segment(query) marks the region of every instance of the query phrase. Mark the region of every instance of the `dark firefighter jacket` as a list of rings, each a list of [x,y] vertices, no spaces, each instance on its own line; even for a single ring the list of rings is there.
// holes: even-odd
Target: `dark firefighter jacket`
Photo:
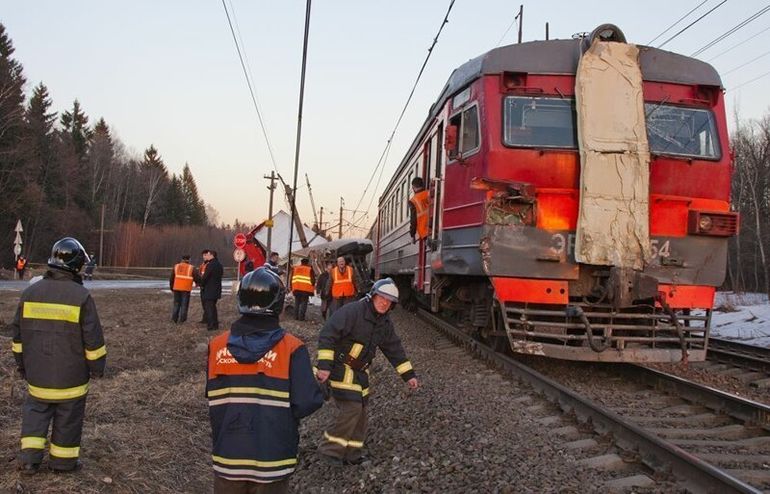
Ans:
[[[368,368],[375,356],[378,347],[405,382],[416,376],[412,366],[407,358],[400,340],[395,331],[388,314],[381,315],[376,313],[369,296],[352,303],[346,304],[335,312],[326,322],[320,333],[318,348],[318,369],[331,371],[329,381],[333,396],[338,399],[353,401],[363,401],[369,393],[369,377]],[[350,366],[346,361],[350,358],[356,359]]]
[[[213,465],[216,475],[227,479],[266,482],[282,480],[293,472],[297,463],[299,435],[298,428],[300,419],[309,415],[323,405],[323,395],[313,373],[307,349],[299,339],[285,332],[279,325],[277,317],[256,317],[247,315],[234,322],[230,331],[225,332],[212,340],[209,345],[207,392],[213,443]]]
[[[217,300],[221,298],[222,286],[223,269],[222,265],[217,258],[212,258],[206,265],[205,269],[200,277],[201,297],[204,300]]]
[[[30,395],[44,402],[60,402],[81,398],[87,394],[90,377],[103,375],[106,359],[106,349],[101,326],[94,302],[79,276],[62,270],[52,269],[47,271],[43,279],[23,291],[12,326],[13,332],[12,349],[20,372],[26,377]]]

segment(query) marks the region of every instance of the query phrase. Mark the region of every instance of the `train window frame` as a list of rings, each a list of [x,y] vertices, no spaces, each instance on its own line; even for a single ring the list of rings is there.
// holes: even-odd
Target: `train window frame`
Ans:
[[[723,155],[717,123],[715,114],[711,109],[707,108],[668,104],[664,102],[644,101],[645,113],[645,126],[647,134],[649,151],[651,155],[671,157],[683,159],[703,161],[721,161]],[[650,116],[662,109],[686,111],[693,113],[701,113],[707,115],[704,124],[710,124],[710,129],[711,145],[714,151],[714,155],[708,155],[692,153],[678,153],[664,150],[654,149],[651,143],[650,134]],[[704,127],[702,124],[697,133],[691,137],[691,140],[699,141],[702,140],[700,129]]]
[[[480,106],[477,100],[470,104],[466,104],[451,114],[448,119],[449,125],[454,125],[458,127],[457,138],[456,154],[448,155],[447,164],[460,161],[479,152],[482,146],[481,121]],[[476,146],[467,150],[461,151],[464,139],[465,121],[464,114],[472,110],[475,110],[476,118]],[[459,120],[460,126],[455,123]]]
[[[566,98],[556,95],[541,95],[535,96],[513,95],[507,95],[502,98],[501,105],[501,141],[503,145],[508,148],[517,148],[538,149],[542,148],[575,151],[579,151],[579,145],[577,135],[577,123],[576,104],[574,98]],[[508,116],[507,101],[512,99],[531,100],[549,100],[561,102],[569,102],[573,117],[574,141],[574,146],[558,144],[545,144],[509,143],[506,135],[507,131],[507,120]]]

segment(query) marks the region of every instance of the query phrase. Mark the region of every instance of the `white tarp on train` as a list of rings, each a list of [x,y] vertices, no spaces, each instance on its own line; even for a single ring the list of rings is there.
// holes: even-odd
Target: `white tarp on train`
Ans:
[[[649,252],[649,149],[646,132],[641,70],[639,64],[639,50],[635,45],[596,40],[580,59],[576,80],[576,98],[578,135],[581,163],[579,215],[576,234],[575,257],[581,263],[643,269]]]

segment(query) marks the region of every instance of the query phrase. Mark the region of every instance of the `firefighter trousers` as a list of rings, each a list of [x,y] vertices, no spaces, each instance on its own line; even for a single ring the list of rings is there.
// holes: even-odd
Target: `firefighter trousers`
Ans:
[[[366,434],[367,420],[366,405],[360,401],[350,401],[333,398],[336,410],[332,425],[324,431],[323,439],[318,449],[319,453],[350,462],[357,462],[363,456],[363,447]]]
[[[49,467],[56,470],[70,470],[75,468],[79,455],[86,401],[86,397],[59,403],[44,402],[28,395],[23,405],[22,416],[21,451],[20,461],[25,464],[40,464],[43,458],[44,450],[50,422],[53,421],[49,447]]]
[[[225,479],[215,475],[214,486],[214,494],[285,494],[289,492],[289,479],[287,478],[276,482],[262,483],[247,481],[237,481]]]

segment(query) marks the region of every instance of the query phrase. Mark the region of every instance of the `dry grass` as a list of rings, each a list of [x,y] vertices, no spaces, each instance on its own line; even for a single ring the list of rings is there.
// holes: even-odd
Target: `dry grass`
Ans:
[[[39,474],[31,478],[22,478],[15,469],[19,440],[21,404],[24,396],[24,382],[15,375],[7,329],[1,335],[2,355],[0,362],[0,492],[29,493],[89,493],[93,492],[138,493],[211,492],[210,433],[204,389],[207,334],[203,326],[195,323],[201,318],[200,300],[193,298],[187,324],[177,326],[170,322],[171,296],[150,290],[100,290],[93,293],[105,331],[108,353],[108,370],[105,378],[93,381],[88,399],[81,453],[84,469],[76,475],[55,475],[47,471],[45,463]],[[18,298],[18,293],[0,291],[0,324],[11,321]],[[226,327],[235,316],[232,298],[227,296],[219,303],[221,323]]]

